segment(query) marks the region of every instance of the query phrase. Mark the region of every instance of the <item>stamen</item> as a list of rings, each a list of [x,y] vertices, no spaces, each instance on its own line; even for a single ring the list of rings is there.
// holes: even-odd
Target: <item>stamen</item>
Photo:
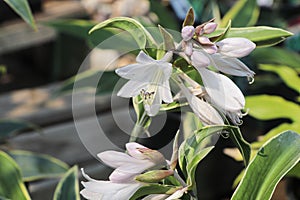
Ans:
[[[148,105],[152,105],[152,104],[154,97],[155,92],[154,91],[150,92],[149,92],[144,89],[143,88],[140,92],[140,96],[141,96],[144,103],[144,104]]]
[[[253,76],[248,76],[247,79],[249,84],[253,84],[254,82],[255,81]]]

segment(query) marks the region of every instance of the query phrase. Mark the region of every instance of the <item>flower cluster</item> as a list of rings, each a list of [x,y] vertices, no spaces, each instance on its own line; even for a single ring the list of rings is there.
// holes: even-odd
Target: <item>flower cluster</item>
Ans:
[[[254,72],[238,59],[247,55],[256,47],[254,43],[245,38],[227,38],[213,43],[207,36],[212,33],[217,29],[217,24],[212,20],[196,27],[190,26],[184,26],[181,31],[182,40],[175,51],[169,50],[161,60],[155,60],[142,51],[139,54],[136,59],[137,63],[133,64],[117,69],[116,72],[119,76],[129,80],[121,89],[118,93],[119,96],[128,98],[140,95],[143,101],[145,110],[149,116],[154,116],[159,112],[162,102],[169,103],[173,102],[169,81],[172,75],[172,65],[170,62],[173,56],[173,52],[177,53],[185,59],[198,71],[202,79],[203,87],[183,73],[179,74],[177,78],[177,83],[182,93],[186,98],[192,110],[200,119],[205,125],[214,124],[224,124],[225,115],[230,118],[231,122],[237,125],[241,123],[241,119],[243,115],[241,111],[245,105],[245,100],[243,95],[239,88],[227,76],[208,69],[209,65],[218,71],[235,76],[245,76],[253,81]]]
[[[160,180],[173,174],[173,170],[156,170],[167,166],[167,162],[164,157],[160,152],[148,148],[135,142],[125,144],[128,154],[115,151],[106,151],[98,154],[97,156],[107,165],[115,169],[111,174],[108,181],[97,180],[90,178],[82,169],[82,174],[88,181],[82,183],[84,187],[80,194],[87,199],[96,200],[100,199],[105,200],[113,200],[128,199],[140,188],[148,184],[147,180],[151,182],[153,181]],[[151,195],[145,199],[157,198],[162,196],[166,199],[170,200],[179,198],[187,190],[184,188],[178,188],[173,191],[173,194],[161,194]],[[147,173],[142,174],[147,170],[154,170]]]

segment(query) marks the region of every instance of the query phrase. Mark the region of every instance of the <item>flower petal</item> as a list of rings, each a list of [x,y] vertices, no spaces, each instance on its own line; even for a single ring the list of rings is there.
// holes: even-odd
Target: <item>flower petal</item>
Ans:
[[[130,80],[118,91],[117,95],[123,97],[127,98],[132,97],[139,95],[141,90],[145,88],[146,88],[149,83],[148,82],[144,82],[132,80]]]
[[[147,54],[142,51],[141,50],[136,58],[136,61],[139,63],[145,64],[154,62],[155,60],[151,57],[147,55]]]
[[[160,95],[158,91],[156,91],[152,104],[150,104],[144,103],[144,106],[145,110],[149,116],[154,116],[159,112],[162,100]]]
[[[143,198],[142,200],[164,200],[169,196],[171,195],[161,194],[152,194],[150,195],[149,195]]]
[[[191,57],[191,62],[194,67],[199,68],[207,67],[210,63],[210,61],[208,57],[203,54],[203,53],[198,50],[195,49],[193,52],[192,56]]]
[[[125,153],[114,151],[105,151],[98,154],[97,155],[103,162],[111,167],[115,168],[119,167],[123,165],[127,165],[129,163],[140,163],[138,159],[132,157]]]
[[[148,157],[142,153],[139,149],[148,149],[148,148],[142,145],[135,142],[129,142],[131,143],[126,143],[126,148],[128,152],[129,155],[137,159],[143,160],[144,159],[148,159]]]
[[[218,52],[229,57],[234,57],[238,58],[246,56],[254,50],[256,46],[253,42],[245,38],[240,38],[236,37],[238,38],[227,38],[220,41],[215,44],[218,46]]]
[[[245,99],[242,93],[232,80],[225,76],[214,72],[204,68],[199,68],[198,70],[202,78],[203,83],[206,90],[213,104],[225,111],[234,112],[238,111],[244,108],[245,103]]]
[[[170,88],[169,81],[167,80],[168,81],[164,81],[162,86],[161,86],[157,89],[159,89],[158,93],[159,92],[162,99],[165,103],[172,103],[173,101],[172,94]]]
[[[179,86],[187,99],[191,108],[193,111],[199,118],[203,123],[207,125],[211,125],[224,124],[222,117],[219,114],[213,107],[206,102],[193,95],[183,84],[180,84]]]
[[[253,77],[255,73],[251,70],[242,62],[238,59],[236,58],[226,57],[221,55],[217,53],[218,54],[211,55],[211,62],[214,67],[218,70],[224,73],[236,76],[244,76],[253,78]]]

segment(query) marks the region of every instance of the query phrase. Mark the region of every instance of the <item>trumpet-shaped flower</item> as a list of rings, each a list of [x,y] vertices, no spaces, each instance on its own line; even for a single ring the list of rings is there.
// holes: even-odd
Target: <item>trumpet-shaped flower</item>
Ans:
[[[182,75],[181,80],[185,80],[187,82],[192,83],[189,85],[192,85],[192,89],[187,88],[183,83],[180,83],[179,86],[183,95],[185,96],[189,104],[189,105],[198,118],[206,125],[220,125],[224,124],[224,122],[222,118],[218,112],[210,104],[206,102],[202,99],[196,95],[200,95],[197,90],[194,90],[198,87],[200,87],[200,85],[195,82],[187,76],[183,76]]]
[[[84,187],[84,188],[80,193],[84,198],[92,200],[112,200],[129,199],[139,188],[143,186],[143,184],[138,182],[133,182],[120,183],[116,183],[112,181],[101,181],[90,178],[89,176],[85,174],[83,170],[82,169],[82,173],[84,177],[84,178],[88,180],[87,182],[81,182]]]
[[[172,95],[170,90],[169,79],[171,75],[172,71],[172,64],[168,62],[171,60],[172,56],[171,52],[166,53],[164,57],[160,60],[155,60],[141,51],[136,59],[137,63],[128,65],[124,67],[117,69],[116,72],[119,76],[129,80],[120,90],[117,95],[128,98],[136,96],[140,94],[143,100],[144,107],[146,111],[149,116],[155,116],[159,111],[162,101],[169,103],[173,102]]]
[[[98,154],[98,157],[106,164],[111,167],[115,169],[110,176],[109,179],[114,182],[126,182],[131,180],[137,175],[145,171],[145,170],[166,165],[165,157],[159,152],[155,150],[150,149],[139,144],[134,142],[126,143],[126,147],[128,154],[120,152],[114,151],[106,151]]]
[[[120,152],[114,151],[106,151],[98,154],[98,157],[106,164],[115,169],[109,177],[109,181],[101,181],[95,180],[91,178],[82,171],[83,175],[89,182],[81,182],[85,188],[80,192],[85,198],[90,199],[116,200],[123,199],[129,199],[143,184],[137,181],[135,181],[135,177],[143,172],[148,169],[159,168],[166,165],[167,163],[163,155],[159,152],[148,148],[135,142],[126,143],[126,147],[128,154]]]
[[[231,119],[233,123],[238,124],[240,123],[240,119],[242,116],[241,110],[245,107],[245,100],[244,96],[240,90],[235,84],[232,80],[225,76],[209,70],[205,68],[197,68],[197,69],[201,76],[206,91],[208,95],[207,99]]]

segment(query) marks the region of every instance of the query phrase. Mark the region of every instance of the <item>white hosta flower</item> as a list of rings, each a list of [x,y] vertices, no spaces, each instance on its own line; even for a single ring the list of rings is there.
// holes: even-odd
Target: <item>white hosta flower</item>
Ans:
[[[218,53],[212,55],[210,55],[210,59],[212,66],[213,66],[218,70],[224,73],[236,76],[243,76],[248,77],[249,81],[253,80],[254,74],[256,73],[251,70],[242,62],[238,59],[237,58],[227,57],[222,55]]]
[[[209,97],[210,102],[216,106],[216,107],[222,111],[233,120],[233,123],[238,124],[240,123],[239,118],[242,117],[241,112],[245,105],[245,100],[244,96],[240,90],[235,84],[232,80],[225,76],[209,70],[205,68],[196,68],[200,74],[206,91]]]
[[[183,83],[180,83],[179,86],[183,95],[185,96],[192,110],[201,121],[206,125],[220,125],[224,124],[224,122],[222,118],[218,112],[208,103],[201,99],[192,92],[194,91],[186,87],[185,86]],[[185,77],[181,77],[181,79],[185,79]]]
[[[131,64],[116,70],[117,74],[122,77],[129,80],[120,90],[117,95],[123,97],[127,98],[136,96],[140,94],[143,100],[144,106],[146,111],[149,116],[155,116],[159,111],[162,101],[169,103],[173,102],[172,95],[170,90],[169,79],[171,75],[172,71],[172,64],[168,62],[171,60],[172,56],[171,52],[166,53],[164,57],[160,60],[155,60],[141,51],[136,59],[137,63],[135,64]]]
[[[210,61],[208,57],[203,54],[200,50],[196,49],[195,49],[192,54],[191,57],[191,62],[193,66],[197,68],[200,67],[200,68],[203,67],[207,67],[210,63]]]
[[[106,164],[111,167],[115,169],[109,177],[109,180],[119,183],[131,181],[134,177],[148,169],[159,167],[166,165],[166,161],[163,155],[159,152],[155,150],[150,149],[139,144],[134,142],[126,143],[126,147],[128,154],[120,152],[114,151],[106,151],[98,154],[97,156]]]
[[[171,195],[163,194],[152,194],[147,196],[142,199],[143,200],[176,200],[183,196],[184,194],[185,193],[186,193],[188,188],[186,187],[181,189],[180,189],[176,191]]]
[[[82,173],[85,179],[89,180],[86,182],[83,181],[81,182],[84,187],[84,188],[80,193],[84,198],[92,200],[112,200],[129,199],[139,188],[143,186],[143,184],[138,182],[118,183],[116,183],[112,181],[106,181],[96,180],[91,178],[87,175],[85,174],[83,170],[82,169]]]
[[[256,46],[253,42],[245,38],[240,38],[236,37],[238,38],[226,38],[216,43],[216,44],[218,48],[218,52],[226,56],[231,57],[240,58],[246,56],[254,50]]]
[[[186,26],[182,28],[181,35],[184,41],[188,41],[188,40],[192,39],[192,36],[193,38],[195,32],[195,28],[192,26]]]

